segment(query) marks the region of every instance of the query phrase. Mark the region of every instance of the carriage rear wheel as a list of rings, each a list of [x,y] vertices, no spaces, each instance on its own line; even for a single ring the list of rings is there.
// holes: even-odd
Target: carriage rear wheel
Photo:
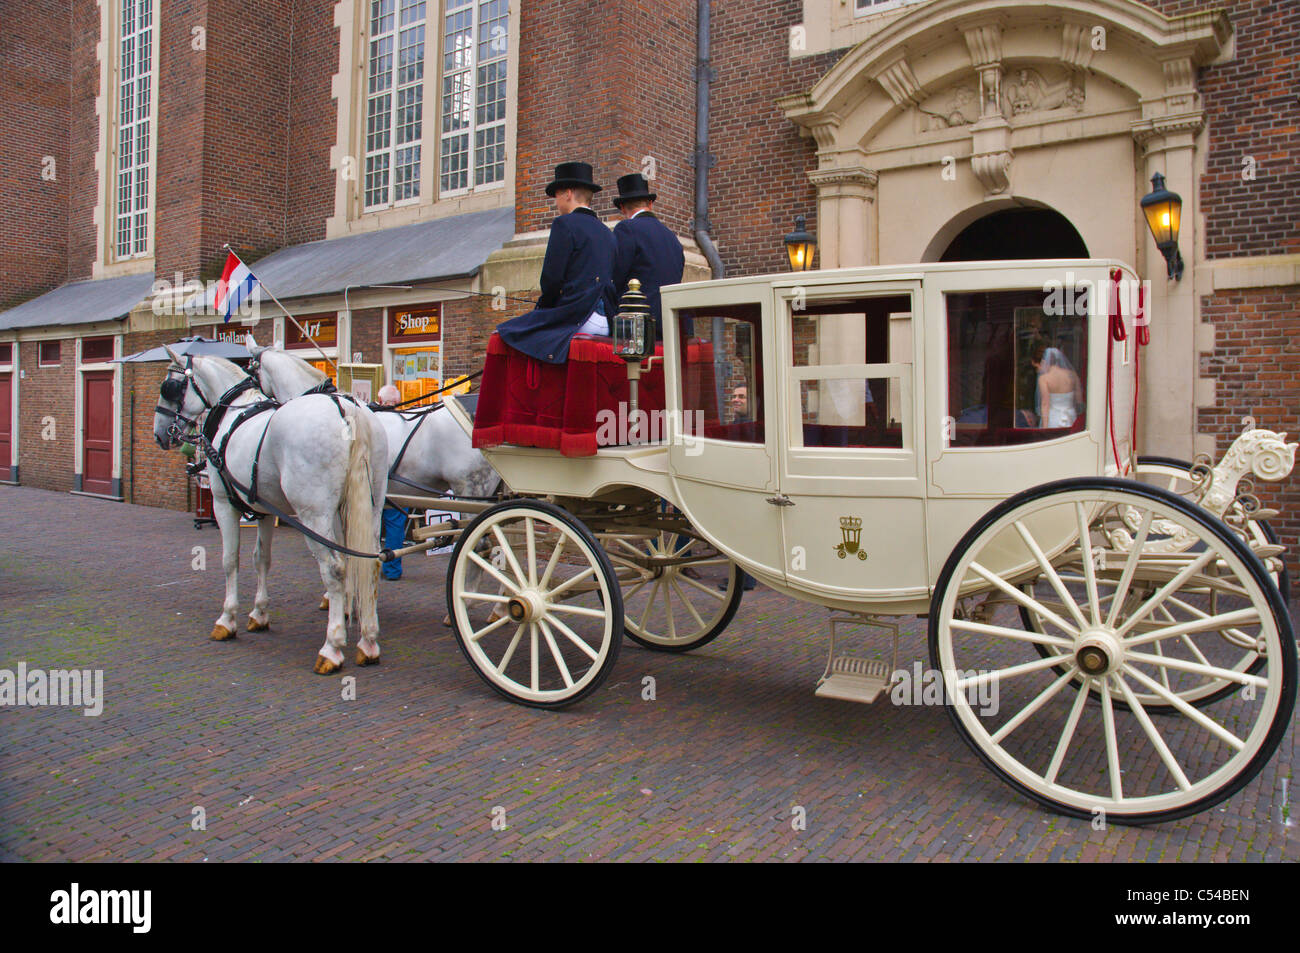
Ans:
[[[708,544],[683,535],[662,531],[648,538],[608,533],[601,539],[617,572],[622,589],[625,616],[624,631],[631,640],[651,650],[679,653],[698,648],[712,641],[724,630],[736,613],[743,593],[741,569]],[[688,557],[689,562],[674,562]]]
[[[1198,481],[1192,475],[1192,464],[1173,458],[1146,456],[1138,458],[1135,479],[1184,497],[1196,487]],[[1179,693],[1181,698],[1199,707],[1210,704],[1238,690],[1238,685],[1231,680],[1223,679],[1216,682],[1209,681],[1190,687]],[[1234,505],[1233,520],[1244,527],[1253,543],[1262,545],[1275,544],[1278,537],[1266,520],[1248,520],[1239,503]],[[1254,674],[1265,662],[1252,643],[1237,641],[1238,655],[1231,663],[1233,670]],[[1156,695],[1139,690],[1134,693],[1148,711],[1165,712],[1171,707]],[[1284,564],[1269,574],[1286,602],[1290,589],[1289,576]],[[1042,631],[1041,619],[1022,605],[1020,611],[1024,624]],[[1060,567],[1063,579],[1081,581],[1079,567]],[[1060,612],[1063,608],[1050,592],[1038,594],[1043,603]],[[1060,652],[1046,644],[1036,647],[1043,657]],[[1135,529],[1135,515],[1129,514],[1129,530]],[[1116,700],[1116,706],[1127,707],[1125,702]],[[1104,589],[1107,583],[1100,579],[1097,584]],[[1136,598],[1140,592],[1131,592],[1130,598]],[[1209,593],[1209,599],[1214,602],[1215,594]],[[1065,669],[1057,667],[1058,674]]]
[[[549,709],[565,707],[590,694],[606,678],[617,658],[623,621],[622,599],[613,567],[587,527],[562,509],[542,501],[517,500],[504,502],[482,512],[460,535],[450,560],[446,589],[449,613],[459,645],[476,672],[499,693],[520,704]]]
[[[1279,744],[1294,707],[1297,676],[1296,647],[1285,605],[1261,561],[1222,522],[1168,491],[1127,481],[1100,478],[1062,481],[1025,491],[995,508],[972,528],[953,551],[939,579],[931,605],[930,662],[943,674],[950,714],[961,735],[984,762],[1017,790],[1062,813],[1092,819],[1100,812],[1119,823],[1146,823],[1175,819],[1204,810],[1232,795],[1257,775]],[[1194,544],[1176,553],[1160,552],[1155,526],[1193,535]],[[1263,664],[1255,674],[1233,668],[1245,643],[1253,643]],[[1111,544],[1136,512],[1140,528],[1125,549]],[[1143,697],[1158,699],[1168,710],[1157,726]],[[1187,701],[1209,686],[1220,698],[1195,706]],[[1016,609],[1024,607],[1042,624],[1026,625]],[[1035,649],[1040,645],[1054,650],[1045,658]],[[1236,690],[1221,694],[1225,682]]]

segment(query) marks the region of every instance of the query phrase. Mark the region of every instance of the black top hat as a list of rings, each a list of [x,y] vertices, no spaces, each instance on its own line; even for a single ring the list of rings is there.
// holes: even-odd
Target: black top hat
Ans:
[[[593,173],[591,164],[581,162],[568,162],[557,165],[555,172],[555,180],[546,186],[546,194],[552,198],[560,188],[580,187],[589,189],[593,192],[600,192],[603,188],[592,181]]]
[[[657,198],[656,194],[649,192],[649,187],[646,179],[641,174],[633,173],[619,177],[617,184],[619,195],[613,199],[613,204],[617,207],[621,207],[625,202],[633,200],[644,200],[653,201]]]

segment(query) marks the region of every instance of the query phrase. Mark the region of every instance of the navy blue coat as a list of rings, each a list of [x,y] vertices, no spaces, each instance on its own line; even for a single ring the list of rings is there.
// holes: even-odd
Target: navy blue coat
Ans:
[[[603,302],[606,317],[611,317],[617,312],[612,280],[616,246],[609,228],[588,208],[580,207],[553,220],[540,280],[541,294],[534,310],[504,322],[497,328],[503,341],[518,350],[544,362],[556,364],[566,363],[570,340],[596,309],[597,302]]]
[[[681,283],[684,269],[684,254],[682,246],[676,235],[650,212],[644,212],[616,224],[613,233],[617,243],[617,254],[614,270],[614,288],[620,301],[631,278],[638,278],[655,322],[657,338],[662,339],[661,286]]]

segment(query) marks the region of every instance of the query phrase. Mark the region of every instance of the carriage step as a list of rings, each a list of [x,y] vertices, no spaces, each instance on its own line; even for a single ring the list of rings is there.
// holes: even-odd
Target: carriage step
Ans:
[[[873,703],[892,682],[892,670],[889,664],[881,660],[872,660],[848,656],[839,656],[832,660],[830,673],[822,678],[815,692],[815,696],[862,703]]]

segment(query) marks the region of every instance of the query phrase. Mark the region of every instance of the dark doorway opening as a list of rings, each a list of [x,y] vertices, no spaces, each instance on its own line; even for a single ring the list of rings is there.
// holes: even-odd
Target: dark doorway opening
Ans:
[[[1087,246],[1069,220],[1054,210],[1042,208],[1013,208],[994,212],[971,223],[954,238],[940,258],[941,262],[1072,258],[1089,258]]]

